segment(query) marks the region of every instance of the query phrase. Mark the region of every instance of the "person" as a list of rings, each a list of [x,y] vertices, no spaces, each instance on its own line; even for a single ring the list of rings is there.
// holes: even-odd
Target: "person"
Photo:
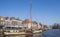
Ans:
[[[55,25],[57,26],[53,26],[52,29],[47,30],[43,32],[42,33],[42,37],[60,37],[60,29],[59,25]]]

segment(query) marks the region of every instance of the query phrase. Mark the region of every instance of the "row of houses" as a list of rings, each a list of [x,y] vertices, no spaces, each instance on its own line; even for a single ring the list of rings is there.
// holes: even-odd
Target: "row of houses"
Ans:
[[[19,27],[23,28],[23,27],[28,29],[32,28],[33,29],[41,29],[42,27],[43,26],[35,21],[32,21],[28,19],[22,20],[18,19],[20,18],[10,17],[6,17],[0,16],[0,26],[4,25],[2,26],[7,27]],[[31,25],[31,23],[32,23],[32,24]]]

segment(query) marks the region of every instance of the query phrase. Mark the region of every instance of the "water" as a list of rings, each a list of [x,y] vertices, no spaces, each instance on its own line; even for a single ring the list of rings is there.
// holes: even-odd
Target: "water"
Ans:
[[[41,37],[41,33],[35,33],[37,34],[29,35],[14,35],[4,36],[0,35],[0,37]]]
[[[60,30],[58,29],[50,29],[48,30],[47,30],[42,33],[42,37],[60,37]]]
[[[41,33],[35,33],[37,34],[29,35],[14,35],[4,36],[0,34],[0,37],[41,37]],[[49,31],[45,31],[44,34],[45,34],[48,36],[49,35],[50,37],[50,34],[56,36],[58,34],[59,36],[58,37],[60,36],[60,30],[47,30]],[[54,35],[55,33],[56,35]],[[44,36],[46,35],[42,35]],[[56,32],[57,32],[57,33],[56,34]]]

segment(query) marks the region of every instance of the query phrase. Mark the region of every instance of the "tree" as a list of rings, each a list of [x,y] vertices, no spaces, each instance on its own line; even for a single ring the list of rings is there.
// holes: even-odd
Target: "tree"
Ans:
[[[40,26],[43,26],[42,23],[39,23]]]
[[[53,23],[55,24],[51,27],[54,29],[60,29],[60,24],[56,23]]]

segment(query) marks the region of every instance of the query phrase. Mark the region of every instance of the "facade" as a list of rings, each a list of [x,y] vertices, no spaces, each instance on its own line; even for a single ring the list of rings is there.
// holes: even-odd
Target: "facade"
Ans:
[[[40,29],[41,27],[41,25],[35,21],[32,21],[32,23],[29,19],[25,19],[22,23],[23,24],[25,24],[28,29],[32,29],[30,28],[35,29]]]
[[[40,29],[41,27],[41,25],[35,21],[32,21],[28,19],[26,19],[23,21],[17,18],[11,17],[4,17],[0,16],[0,25],[4,25],[4,27],[20,27],[21,28],[32,29],[30,28],[35,29]],[[31,25],[31,23],[32,23],[32,24]]]
[[[5,18],[0,16],[0,25],[4,25],[5,19]]]

